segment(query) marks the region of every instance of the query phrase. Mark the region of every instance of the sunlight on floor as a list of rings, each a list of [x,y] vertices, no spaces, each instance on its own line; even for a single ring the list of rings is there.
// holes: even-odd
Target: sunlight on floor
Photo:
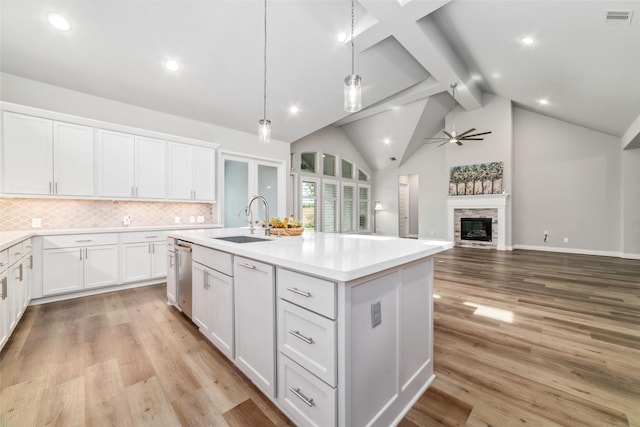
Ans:
[[[511,311],[488,306],[486,306],[469,302],[465,302],[464,305],[470,306],[476,308],[474,314],[492,319],[509,323],[513,323],[513,312]]]

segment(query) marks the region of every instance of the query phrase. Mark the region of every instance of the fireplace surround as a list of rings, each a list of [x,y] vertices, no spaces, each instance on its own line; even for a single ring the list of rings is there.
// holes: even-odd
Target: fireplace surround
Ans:
[[[447,212],[447,239],[455,244],[456,240],[455,235],[460,223],[455,220],[456,210],[465,210],[463,217],[491,217],[495,216],[492,226],[492,242],[484,242],[480,241],[472,242],[474,247],[479,246],[492,247],[498,250],[507,250],[507,232],[508,226],[507,209],[509,202],[509,194],[497,194],[494,195],[446,196]]]

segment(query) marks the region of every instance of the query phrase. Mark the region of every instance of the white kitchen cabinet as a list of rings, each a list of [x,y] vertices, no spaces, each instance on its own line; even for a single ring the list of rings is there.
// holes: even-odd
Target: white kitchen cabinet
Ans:
[[[166,235],[164,232],[150,231],[152,232],[137,232],[121,233],[121,245],[120,258],[121,272],[120,281],[123,283],[128,283],[166,276],[167,272],[167,260],[166,256],[167,252]]]
[[[92,196],[94,192],[94,134],[93,128],[14,113],[5,112],[3,117],[4,121],[4,158],[4,192],[11,194],[56,195],[67,196]]]
[[[9,314],[11,301],[9,292],[8,273],[8,250],[0,251],[0,351],[8,339],[10,333],[9,328]]]
[[[234,255],[234,288],[235,332],[235,360],[237,365],[263,392],[272,397],[276,397],[275,358],[275,295],[274,266]]]
[[[7,341],[23,315],[25,310],[29,303],[31,296],[31,271],[32,267],[31,240],[29,239],[14,245],[0,253],[0,351]]]
[[[131,198],[135,197],[135,141],[133,135],[101,129],[97,129],[96,133],[97,161],[97,172],[98,196],[108,197]]]
[[[209,274],[212,270],[198,263],[193,263],[192,268],[192,298],[193,303],[192,312],[192,320],[197,325],[201,332],[205,337],[210,338],[212,319],[212,307],[213,303],[211,287],[208,278]]]
[[[208,148],[175,143],[170,144],[169,198],[175,200],[184,200],[213,201],[215,198],[215,150]]]
[[[166,145],[165,141],[146,137],[135,136],[135,196],[139,198],[156,199],[162,199],[166,198]]]
[[[113,285],[118,283],[118,255],[117,234],[113,233],[99,234],[48,236],[43,239],[43,296],[72,292],[88,288]]]

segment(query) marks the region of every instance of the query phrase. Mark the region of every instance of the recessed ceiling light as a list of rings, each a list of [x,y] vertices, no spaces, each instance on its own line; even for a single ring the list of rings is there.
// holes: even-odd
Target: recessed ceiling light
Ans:
[[[549,103],[548,99],[542,98],[538,100],[538,103],[541,105],[548,105]]]
[[[388,137],[383,140],[384,144],[388,145],[389,144],[391,143],[390,137],[389,139]]]
[[[534,40],[533,38],[529,36],[524,36],[526,37],[522,37],[521,40],[522,44],[528,46],[533,45],[535,41]]]
[[[347,41],[348,37],[347,33],[343,32],[342,32],[338,34],[337,39],[338,43],[344,43]]]
[[[63,16],[59,14],[55,13],[51,13],[48,15],[48,19],[51,25],[55,28],[62,31],[69,31],[71,28],[71,24],[69,20]]]
[[[492,75],[493,78],[495,79],[499,79],[501,78],[501,74],[498,72],[494,72]]]
[[[171,59],[166,61],[165,66],[167,69],[168,70],[174,72],[178,71],[180,68],[180,63],[175,60]]]
[[[298,107],[294,105],[295,106],[291,106],[289,111],[290,111],[291,114],[297,114],[299,110],[299,108]]]

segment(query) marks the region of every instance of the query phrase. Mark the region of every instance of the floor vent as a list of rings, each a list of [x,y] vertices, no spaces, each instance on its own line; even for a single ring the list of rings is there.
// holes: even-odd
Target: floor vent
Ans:
[[[607,11],[606,10],[605,23],[608,24],[620,25],[623,24],[630,25],[633,13],[633,10],[611,10]]]

